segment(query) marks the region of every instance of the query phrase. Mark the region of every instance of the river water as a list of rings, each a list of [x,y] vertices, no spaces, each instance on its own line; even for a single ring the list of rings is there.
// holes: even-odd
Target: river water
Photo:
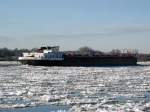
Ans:
[[[20,112],[25,111],[48,112],[52,111],[53,112],[145,112],[150,111],[150,63],[143,63],[139,66],[113,67],[49,67],[35,66],[21,65],[16,62],[0,62],[0,112]]]

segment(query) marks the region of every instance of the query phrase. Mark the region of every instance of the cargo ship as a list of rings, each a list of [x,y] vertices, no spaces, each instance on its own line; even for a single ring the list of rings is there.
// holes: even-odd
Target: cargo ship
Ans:
[[[136,56],[132,55],[127,55],[121,54],[123,55],[94,55],[96,54],[91,55],[75,54],[76,53],[71,54],[65,52],[59,51],[59,46],[55,46],[51,47],[47,46],[49,47],[42,47],[36,51],[35,52],[25,53],[20,57],[17,59],[23,64],[25,64],[39,66],[132,66],[137,65],[137,60]]]

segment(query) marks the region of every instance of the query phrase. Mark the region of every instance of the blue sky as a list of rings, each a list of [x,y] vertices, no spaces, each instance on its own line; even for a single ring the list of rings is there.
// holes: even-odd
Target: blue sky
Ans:
[[[75,50],[82,46],[89,46],[95,49],[105,51],[109,51],[116,48],[121,49],[126,48],[133,49],[137,49],[142,52],[150,53],[150,0],[0,0],[0,47],[17,48],[28,48],[39,47],[43,45],[60,45],[62,50]]]

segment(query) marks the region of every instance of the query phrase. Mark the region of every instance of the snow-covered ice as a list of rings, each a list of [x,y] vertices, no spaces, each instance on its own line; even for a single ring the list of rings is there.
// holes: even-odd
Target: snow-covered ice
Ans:
[[[47,105],[64,105],[72,107],[68,110],[71,112],[79,112],[83,111],[90,112],[129,112],[133,111],[135,112],[150,111],[150,64],[147,62],[145,66],[113,67],[49,67],[35,66],[21,65],[16,62],[0,62],[0,108],[11,108],[20,107],[22,108],[30,106]]]

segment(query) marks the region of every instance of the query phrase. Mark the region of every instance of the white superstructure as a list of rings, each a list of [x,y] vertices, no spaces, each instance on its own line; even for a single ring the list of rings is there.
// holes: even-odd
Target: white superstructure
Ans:
[[[60,52],[59,50],[59,46],[56,46],[52,47],[41,47],[41,48],[36,51],[38,52],[25,53],[24,52],[22,57],[19,57],[19,60],[63,60],[64,59],[63,56],[63,52]]]

